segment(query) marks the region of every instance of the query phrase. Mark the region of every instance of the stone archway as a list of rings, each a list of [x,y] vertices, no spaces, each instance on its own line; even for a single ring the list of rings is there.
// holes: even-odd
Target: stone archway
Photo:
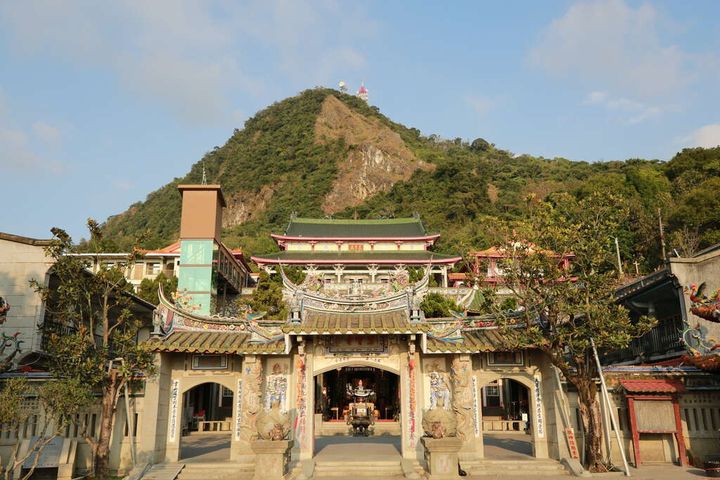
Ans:
[[[197,379],[183,388],[180,415],[180,434],[178,439],[179,457],[182,461],[191,458],[203,458],[213,460],[229,460],[235,412],[235,404],[234,400],[236,393],[229,382],[203,381]]]
[[[229,422],[229,430],[223,430],[223,435],[227,435],[230,447],[234,439],[233,438],[232,431],[237,413],[236,409],[237,381],[236,377],[223,375],[200,375],[192,377],[183,376],[172,378],[170,382],[169,395],[168,429],[167,434],[165,460],[171,462],[178,462],[182,456],[184,434],[187,433],[187,422],[190,416],[186,402],[188,393],[205,385],[216,385],[219,398],[226,394],[227,403],[225,407],[228,414],[229,420],[225,420],[225,428]]]
[[[548,445],[546,423],[546,411],[542,396],[541,380],[538,376],[528,373],[514,372],[510,373],[488,372],[478,383],[478,396],[481,400],[481,442],[485,443],[486,435],[496,435],[501,438],[507,437],[507,441],[501,440],[512,448],[513,443],[525,441],[530,442],[531,456],[537,458],[548,458]],[[500,396],[510,397],[500,405],[505,414],[501,420],[489,416],[486,420],[486,412],[493,413],[490,409],[485,408],[488,403],[488,387],[498,389]],[[513,436],[513,434],[522,434],[526,425],[530,436],[525,440],[521,435]],[[527,402],[526,409],[521,405],[524,398]],[[527,413],[527,424],[523,419],[523,413]],[[490,457],[487,452],[483,452],[486,458]]]

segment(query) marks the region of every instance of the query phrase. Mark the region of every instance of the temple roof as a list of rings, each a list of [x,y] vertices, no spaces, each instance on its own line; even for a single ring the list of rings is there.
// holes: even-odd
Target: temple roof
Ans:
[[[392,251],[330,252],[296,251],[286,251],[250,257],[255,263],[292,264],[326,263],[331,264],[415,264],[422,265],[430,263],[436,264],[449,263],[457,263],[463,257],[438,254],[430,251],[412,251],[394,250]]]
[[[393,239],[423,237],[429,236],[419,218],[375,219],[354,220],[350,219],[322,219],[294,218],[289,223],[284,234],[272,236],[277,237],[308,238],[306,239],[320,238]]]
[[[453,341],[442,340],[428,335],[426,349],[426,353],[471,353],[501,351],[508,350],[503,347],[502,337],[498,329],[480,329],[462,332],[460,338]]]
[[[304,320],[300,323],[284,325],[282,329],[284,333],[293,334],[322,335],[327,334],[405,334],[420,333],[429,330],[428,324],[414,323],[409,321],[407,311],[403,310],[379,313],[348,313],[307,311]]]
[[[179,331],[171,333],[160,341],[148,343],[152,351],[161,352],[191,353],[204,354],[282,354],[285,350],[285,342],[282,340],[266,343],[251,342],[251,335],[246,333],[228,332],[213,332]]]

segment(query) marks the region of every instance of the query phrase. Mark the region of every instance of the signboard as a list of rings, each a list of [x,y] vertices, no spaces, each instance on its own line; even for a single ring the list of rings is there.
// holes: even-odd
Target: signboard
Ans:
[[[575,459],[579,459],[579,453],[577,444],[573,428],[568,427],[564,430],[571,458]]]
[[[672,400],[635,400],[634,405],[638,432],[675,432],[677,428],[674,409]]]
[[[59,467],[60,456],[65,438],[57,436],[55,437],[46,444],[40,453],[38,463],[36,468],[55,468]],[[30,443],[34,451],[30,455],[23,464],[23,468],[32,468],[34,462],[37,454],[36,450],[39,448],[44,440],[40,437],[33,437]]]
[[[329,352],[335,354],[356,354],[379,353],[384,353],[387,348],[387,338],[379,335],[340,335],[331,337],[329,343]]]

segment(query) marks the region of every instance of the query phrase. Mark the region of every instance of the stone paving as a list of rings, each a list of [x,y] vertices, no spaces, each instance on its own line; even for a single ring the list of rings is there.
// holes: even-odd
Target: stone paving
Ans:
[[[192,462],[210,462],[225,461],[229,460],[230,454],[230,434],[196,434],[182,437],[182,443],[180,461],[185,463]]]
[[[316,442],[317,458],[326,459],[338,458],[345,459],[367,459],[368,461],[400,456],[400,438],[395,436],[382,436],[367,438],[359,438],[340,436],[332,437],[317,437]],[[183,445],[181,455],[183,463],[228,461],[229,457],[230,436],[226,434],[203,434],[183,437]],[[524,436],[516,434],[496,434],[485,436],[484,441],[486,458],[511,461],[531,458],[531,444]],[[705,477],[704,471],[693,467],[683,468],[670,464],[643,465],[640,469],[631,468],[631,479],[642,480],[698,480]],[[526,475],[518,476],[498,475],[500,476],[467,476],[468,479],[475,478],[481,480],[524,480],[531,478]],[[621,480],[627,478],[621,471],[603,474],[593,474],[590,478],[600,480]],[[550,476],[541,478],[549,480],[570,480],[573,476]]]

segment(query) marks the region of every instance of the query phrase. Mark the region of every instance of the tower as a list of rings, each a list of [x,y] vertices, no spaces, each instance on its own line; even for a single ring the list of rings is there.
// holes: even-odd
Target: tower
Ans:
[[[364,85],[364,82],[362,82],[360,87],[358,90],[356,95],[360,98],[366,102],[368,102],[368,99],[369,93],[367,89]]]

